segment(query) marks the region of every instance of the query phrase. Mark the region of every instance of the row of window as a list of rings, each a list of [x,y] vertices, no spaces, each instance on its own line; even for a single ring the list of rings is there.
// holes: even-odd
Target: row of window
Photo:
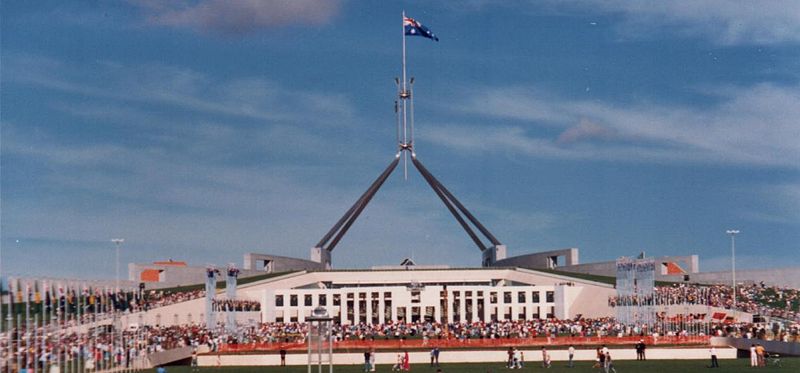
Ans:
[[[523,291],[516,291],[517,303],[527,303],[527,292]],[[515,292],[509,291],[504,291],[502,295],[504,303],[511,303]],[[310,308],[313,304],[313,294],[306,294],[303,297],[303,305]],[[292,293],[289,297],[289,306],[296,307],[299,303],[299,295]],[[318,306],[327,306],[328,300],[327,294],[318,294]],[[540,303],[540,291],[532,291],[530,295],[531,303]],[[412,303],[421,303],[420,291],[412,291],[411,300]],[[554,291],[545,291],[545,303],[554,303]],[[489,302],[492,304],[498,304],[498,292],[489,292]],[[284,306],[284,295],[275,295],[275,306],[280,307]],[[341,306],[341,294],[334,294],[332,306]],[[454,301],[458,301],[461,296],[461,291],[453,291],[453,297]],[[360,301],[367,299],[367,293],[357,293]],[[379,299],[379,292],[372,292],[370,295],[373,300]],[[355,293],[347,293],[346,296],[349,301],[355,299]],[[468,298],[472,297],[473,291],[465,291],[464,296]],[[384,299],[391,299],[391,292],[384,292]],[[484,291],[477,291],[477,297],[482,299]],[[443,299],[447,297],[447,292],[442,291],[440,295]]]
[[[418,306],[407,307],[405,306],[391,307],[391,301],[385,301],[389,303],[383,310],[384,320],[406,321],[409,317],[411,322],[424,321],[432,322],[436,320],[436,309],[431,306],[424,307]],[[482,321],[486,315],[489,320],[512,320],[512,309],[508,307],[495,308],[488,310],[489,314],[485,315],[487,310],[479,304],[475,311],[468,305],[463,316],[457,308],[452,310],[452,321],[457,322],[477,319]],[[335,323],[339,323],[339,317],[343,317],[343,321],[352,324],[360,322],[376,325],[380,322],[379,311],[376,304],[373,305],[373,309],[378,311],[368,314],[362,300],[359,312],[355,312],[352,301],[348,301],[346,310],[335,318]],[[531,319],[539,319],[542,315],[546,318],[553,318],[555,314],[555,306],[547,306],[543,309],[539,306],[522,306],[516,310],[518,319],[523,320],[528,319],[528,311]],[[276,316],[276,322],[282,322],[287,321],[298,322],[298,315],[286,315],[282,313]],[[447,312],[443,310],[439,316],[439,321],[443,323],[448,321]]]

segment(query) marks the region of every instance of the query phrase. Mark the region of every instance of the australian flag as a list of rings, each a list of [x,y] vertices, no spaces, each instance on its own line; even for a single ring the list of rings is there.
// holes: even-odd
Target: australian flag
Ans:
[[[412,18],[408,17],[404,17],[403,22],[405,31],[405,35],[418,36],[422,36],[433,40],[438,42],[439,40],[428,28],[424,26],[420,23]]]

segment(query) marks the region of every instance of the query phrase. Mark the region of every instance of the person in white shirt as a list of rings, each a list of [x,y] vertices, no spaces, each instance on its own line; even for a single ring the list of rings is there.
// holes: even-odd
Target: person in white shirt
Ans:
[[[714,346],[713,345],[710,349],[711,361],[711,367],[709,368],[717,368],[719,367],[718,363],[716,350]]]
[[[758,365],[757,355],[756,350],[755,344],[752,344],[750,348],[750,361],[751,367],[757,367]]]
[[[575,349],[571,344],[568,349],[569,360],[569,364],[568,367],[572,368],[574,365],[573,361]]]

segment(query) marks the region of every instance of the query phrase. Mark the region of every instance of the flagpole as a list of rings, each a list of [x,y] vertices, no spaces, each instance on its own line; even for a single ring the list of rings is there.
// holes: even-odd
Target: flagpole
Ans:
[[[12,312],[15,312],[14,301],[15,294],[15,290],[13,286],[13,278],[9,277],[8,280],[8,293],[9,297],[8,306],[8,312],[6,316],[6,320],[8,336],[7,356],[8,356],[7,368],[7,372],[10,373],[12,372],[12,363],[14,360],[13,342],[14,344],[13,337],[14,333],[12,331],[13,325]]]
[[[402,103],[403,140],[401,151],[408,146],[407,121],[407,83],[406,60],[406,46],[405,23],[405,13],[403,10],[402,15],[401,27],[402,35],[402,86],[400,98]],[[404,180],[407,180],[408,176],[407,157],[407,152],[404,152]]]
[[[29,280],[26,280],[25,291],[25,342],[26,349],[25,357],[26,355],[25,363],[25,367],[27,370],[30,365],[30,316],[30,284]]]

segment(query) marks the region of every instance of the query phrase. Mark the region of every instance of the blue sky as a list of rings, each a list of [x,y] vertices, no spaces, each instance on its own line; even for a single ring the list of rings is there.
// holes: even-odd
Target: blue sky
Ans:
[[[309,250],[391,160],[395,152],[394,77],[400,75],[400,14],[403,9],[436,33],[442,41],[408,38],[409,74],[415,77],[418,158],[508,247],[510,255],[568,247],[580,247],[582,261],[608,260],[645,251],[652,255],[701,254],[701,269],[725,269],[729,264],[728,228],[740,228],[736,253],[740,269],[800,265],[800,24],[800,3],[793,1],[746,2],[702,1],[627,2],[617,1],[446,2],[288,1],[131,1],[125,2],[2,2],[2,48],[0,55],[1,256],[3,273],[79,277],[110,277],[114,275],[112,237],[124,237],[122,263],[178,259],[195,264],[239,262],[246,251],[307,258]],[[479,265],[478,251],[416,172],[406,180],[396,171],[334,252],[335,267],[358,267],[396,263],[410,255],[419,262],[468,266]]]

